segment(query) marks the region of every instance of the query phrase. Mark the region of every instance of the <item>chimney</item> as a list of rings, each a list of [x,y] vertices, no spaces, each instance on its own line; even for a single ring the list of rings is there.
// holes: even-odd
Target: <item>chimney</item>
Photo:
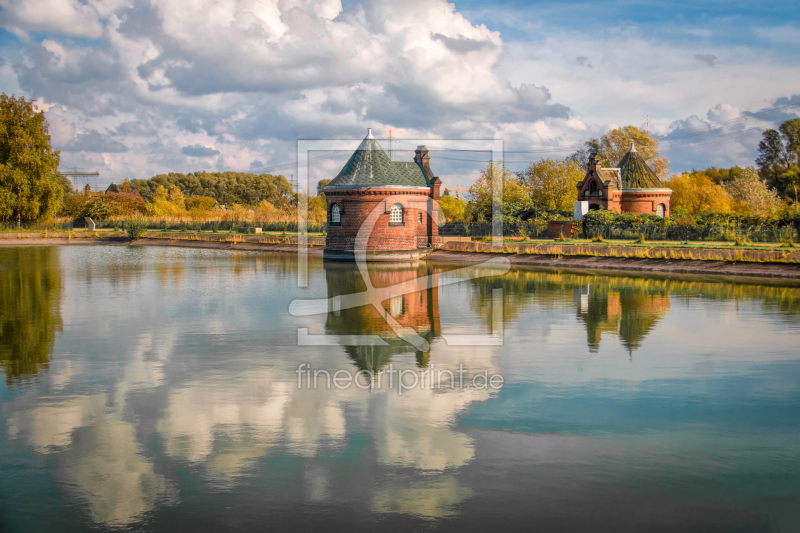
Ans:
[[[592,152],[589,157],[588,166],[588,170],[591,172],[596,172],[597,169],[603,167],[599,164],[600,162],[597,157],[597,152]]]
[[[423,146],[418,146],[415,152],[415,156],[414,161],[425,166],[429,165],[430,158],[429,153],[425,145],[421,145]]]

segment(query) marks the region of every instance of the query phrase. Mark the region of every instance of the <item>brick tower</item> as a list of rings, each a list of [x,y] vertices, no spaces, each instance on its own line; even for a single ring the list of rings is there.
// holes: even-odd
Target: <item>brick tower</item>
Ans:
[[[432,248],[440,245],[437,214],[441,180],[433,175],[429,165],[429,153],[425,146],[418,146],[413,162],[392,162],[368,129],[368,134],[336,177],[324,189],[327,201],[327,233],[324,259],[354,261],[356,249],[365,249],[367,261],[401,261],[419,258]]]

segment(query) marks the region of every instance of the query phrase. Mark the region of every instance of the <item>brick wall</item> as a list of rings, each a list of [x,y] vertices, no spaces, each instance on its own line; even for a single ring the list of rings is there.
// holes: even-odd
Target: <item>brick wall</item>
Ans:
[[[366,249],[379,251],[400,250],[414,250],[427,247],[429,242],[440,243],[436,221],[438,206],[433,210],[434,216],[430,217],[427,213],[428,203],[435,202],[430,196],[430,191],[426,189],[347,189],[339,191],[326,191],[329,217],[331,208],[334,203],[340,206],[341,226],[328,225],[326,243],[326,249],[350,251],[355,249],[357,234],[371,212],[377,208],[381,213],[367,240]],[[390,217],[389,210],[394,203],[400,203],[404,207],[403,225],[390,225]]]

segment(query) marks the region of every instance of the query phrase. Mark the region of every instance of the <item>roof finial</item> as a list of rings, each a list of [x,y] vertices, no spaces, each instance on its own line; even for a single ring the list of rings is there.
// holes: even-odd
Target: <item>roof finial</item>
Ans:
[[[636,147],[635,149],[635,144],[636,143],[632,142],[631,143],[630,151],[633,152],[637,152]]]
[[[372,134],[371,128],[368,128],[368,133],[367,138],[369,139],[374,138]]]

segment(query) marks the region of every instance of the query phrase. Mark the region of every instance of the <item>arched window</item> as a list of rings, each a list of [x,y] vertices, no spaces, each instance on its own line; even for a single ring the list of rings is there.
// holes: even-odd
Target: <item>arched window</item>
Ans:
[[[589,193],[593,195],[593,194],[597,193],[598,189],[597,181],[593,180],[592,180],[589,185]]]
[[[332,224],[339,225],[341,224],[341,219],[340,208],[337,204],[333,204],[330,211],[330,220]]]
[[[665,217],[666,208],[665,204],[659,204],[656,208],[656,215],[661,217]]]
[[[403,209],[402,205],[398,204],[394,204],[390,210],[390,218],[389,222],[392,224],[403,224]]]

